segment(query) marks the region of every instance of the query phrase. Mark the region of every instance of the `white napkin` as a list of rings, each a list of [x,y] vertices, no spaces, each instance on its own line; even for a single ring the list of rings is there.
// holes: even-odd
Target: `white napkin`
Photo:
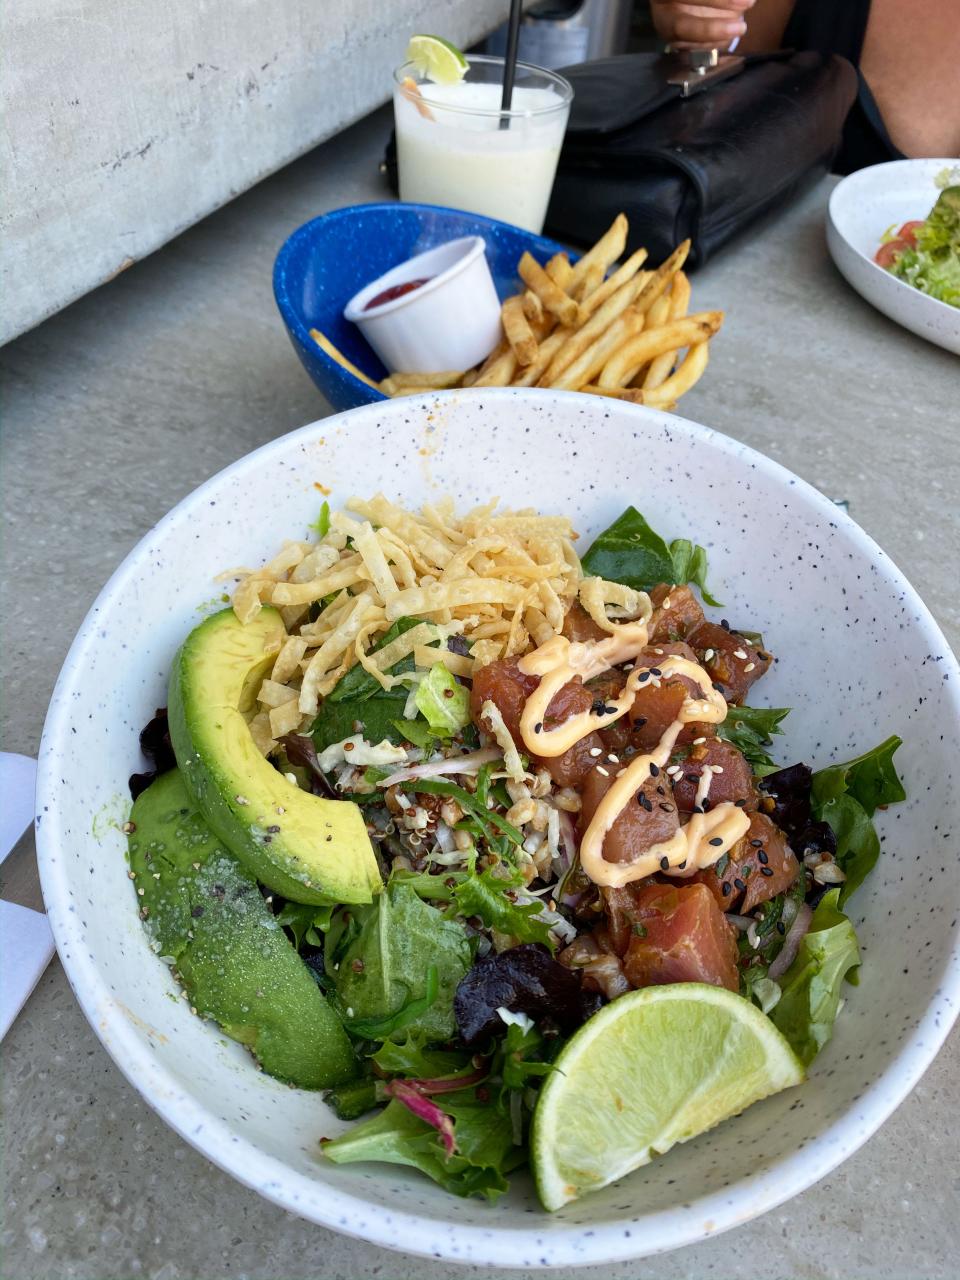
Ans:
[[[14,903],[0,900],[0,1041],[3,1038],[44,971],[54,952],[53,938],[45,915]],[[28,757],[11,753],[0,753],[0,863],[4,860],[33,821],[36,771],[36,762]]]

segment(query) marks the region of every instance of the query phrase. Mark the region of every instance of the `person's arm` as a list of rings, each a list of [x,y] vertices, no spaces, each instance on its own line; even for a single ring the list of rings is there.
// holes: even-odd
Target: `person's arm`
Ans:
[[[794,6],[794,0],[701,0],[697,3],[689,3],[684,0],[651,0],[651,15],[658,34],[669,43],[725,46],[739,37],[738,51],[748,52],[778,49],[781,45],[784,31]]]

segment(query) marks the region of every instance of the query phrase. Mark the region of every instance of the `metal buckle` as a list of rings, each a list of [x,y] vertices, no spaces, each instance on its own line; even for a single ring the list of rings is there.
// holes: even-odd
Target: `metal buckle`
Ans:
[[[683,98],[689,97],[708,88],[713,84],[738,74],[745,65],[744,56],[723,52],[717,48],[689,48],[677,49],[667,45],[664,56],[667,83],[679,87]]]

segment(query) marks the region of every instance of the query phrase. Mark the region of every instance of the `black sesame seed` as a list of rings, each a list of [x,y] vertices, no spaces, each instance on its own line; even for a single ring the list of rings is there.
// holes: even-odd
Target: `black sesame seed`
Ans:
[[[633,722],[635,728],[643,727],[647,722],[647,718],[643,717],[637,717]]]
[[[762,850],[758,852],[758,858],[759,862],[763,865],[767,865],[768,861],[768,855]]]
[[[699,775],[695,774],[685,774],[684,777],[687,782],[694,783],[699,783]]]
[[[730,631],[730,626],[729,622],[725,619],[721,619],[720,625],[725,631]]]
[[[705,798],[703,802],[703,812],[708,812],[711,807],[711,802],[709,798]]]
[[[732,892],[732,887],[730,883],[726,881],[722,883],[721,890],[723,896],[725,897],[729,896]]]
[[[537,722],[534,727],[534,732],[538,734],[542,732],[543,728],[543,722]]]
[[[637,796],[637,800],[641,807],[648,812],[652,811],[652,804],[649,798],[641,791]]]
[[[658,785],[656,788],[656,792],[661,796],[665,796],[666,793],[662,785]]]
[[[644,670],[639,674],[638,679],[638,683],[645,683],[649,679],[650,675],[650,670]]]
[[[734,880],[734,884],[737,889],[743,891],[747,888],[744,880],[737,876]]]
[[[692,812],[697,813],[702,813],[705,811],[701,805],[695,803],[692,808]]]
[[[649,669],[650,676],[658,677],[662,676],[662,671],[659,667],[654,667]]]
[[[772,877],[774,873],[772,868],[768,866],[761,866],[760,870],[762,875],[766,877]]]
[[[687,860],[685,859],[678,864],[678,870],[684,870],[687,864]]]
[[[744,808],[747,802],[746,799],[741,798],[734,801],[735,807]]]
[[[751,839],[750,843],[751,847],[758,848],[762,847],[763,843],[763,839]]]
[[[786,934],[786,927],[782,921],[778,921],[776,925],[777,932],[782,936]]]
[[[660,866],[661,870],[665,871],[669,869],[669,861],[668,857],[664,856],[660,860]]]
[[[770,660],[770,655],[764,652],[758,650],[756,653],[757,658],[762,661],[766,662]]]
[[[707,842],[712,846],[721,846],[723,843],[723,837],[714,837]]]
[[[660,769],[658,765],[651,761],[649,768],[650,775],[653,777],[657,777],[660,773]]]
[[[723,693],[723,685],[716,682],[712,682],[712,687],[718,692]]]

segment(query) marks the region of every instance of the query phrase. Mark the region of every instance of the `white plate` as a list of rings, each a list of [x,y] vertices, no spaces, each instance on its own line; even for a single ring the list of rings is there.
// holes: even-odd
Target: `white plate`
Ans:
[[[893,161],[857,171],[840,182],[831,193],[827,217],[827,242],[831,257],[850,285],[878,310],[908,330],[952,352],[960,354],[960,309],[931,297],[889,273],[873,261],[883,235],[894,223],[896,229],[906,221],[926,218],[939,195],[933,179],[945,168],[957,166],[958,160],[938,159]]]
[[[40,753],[38,851],[47,908],[66,973],[94,1030],[143,1098],[197,1150],[288,1211],[381,1245],[453,1261],[529,1268],[603,1263],[669,1249],[735,1226],[777,1205],[828,1173],[870,1136],[916,1083],[949,1030],[960,998],[958,840],[960,829],[960,670],[924,605],[883,552],[830,501],[772,461],[717,433],[666,414],[562,391],[484,389],[372,404],[275,440],[210,480],[179,505],[135,548],[99,596],[71,648],[51,704]],[[456,1200],[410,1169],[380,1165],[335,1167],[318,1156],[317,1139],[345,1129],[314,1094],[290,1089],[258,1072],[247,1052],[189,1013],[165,966],[149,948],[124,860],[127,776],[139,766],[137,732],[165,699],[172,657],[185,635],[220,596],[213,577],[227,566],[259,563],[315,519],[322,484],[334,503],[382,489],[412,505],[448,492],[462,508],[499,493],[505,503],[570,514],[586,544],[632,501],[666,537],[689,536],[709,547],[712,587],[726,603],[722,615],[762,632],[781,661],[755,692],[756,703],[796,707],[777,750],[782,761],[844,759],[898,731],[906,741],[897,759],[909,791],[908,802],[879,817],[885,855],[851,904],[865,959],[860,986],[846,990],[846,1007],[806,1086],[768,1100],[604,1191],[549,1216],[539,1208],[528,1176],[516,1175],[509,1196],[497,1204]]]

